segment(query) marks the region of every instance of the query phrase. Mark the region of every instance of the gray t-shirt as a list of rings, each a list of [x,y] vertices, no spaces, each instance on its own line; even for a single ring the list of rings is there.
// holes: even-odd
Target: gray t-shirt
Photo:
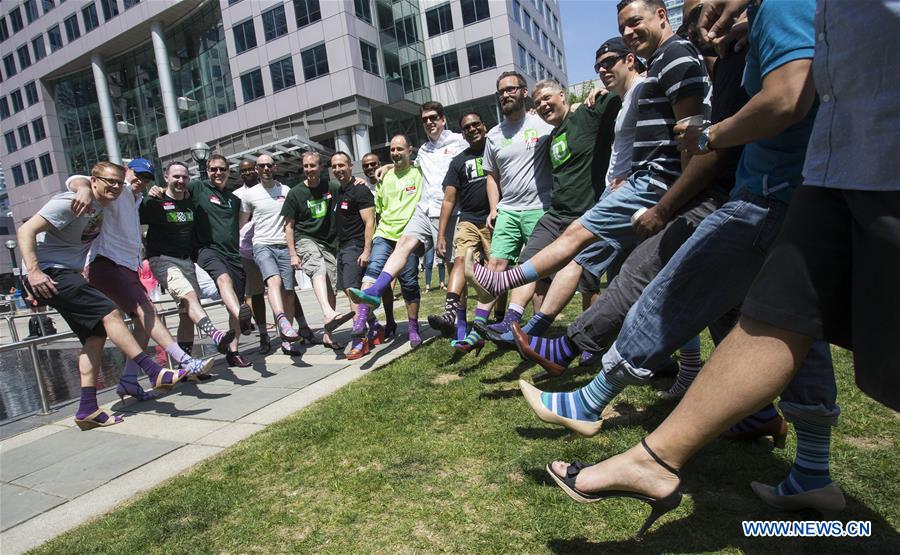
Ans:
[[[553,184],[549,154],[550,134],[554,128],[535,114],[527,113],[523,119],[515,122],[505,120],[488,132],[483,161],[484,171],[495,171],[499,174],[501,198],[498,209],[518,211],[536,209],[547,209],[550,204],[551,189]]]
[[[76,218],[71,209],[71,203],[76,193],[64,192],[56,195],[39,210],[38,214],[52,225],[54,228],[37,236],[37,255],[40,269],[55,268],[71,269],[79,272],[83,270],[91,244],[100,233],[103,220],[103,208],[94,201],[92,212]]]

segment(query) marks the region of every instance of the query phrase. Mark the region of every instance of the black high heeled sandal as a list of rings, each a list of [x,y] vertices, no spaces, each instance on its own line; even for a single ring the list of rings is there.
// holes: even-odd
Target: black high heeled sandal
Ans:
[[[570,463],[565,476],[561,476],[554,472],[550,463],[546,467],[547,472],[559,487],[576,502],[583,503],[591,503],[606,499],[618,497],[626,497],[640,500],[650,505],[651,512],[635,536],[636,541],[641,541],[649,528],[662,516],[678,507],[683,497],[679,487],[672,493],[662,498],[654,498],[640,493],[620,490],[612,490],[595,493],[582,492],[575,487],[577,475],[583,470],[594,465],[587,465],[577,460]],[[640,439],[642,446],[658,465],[680,478],[679,472],[661,459],[649,448],[644,439]]]

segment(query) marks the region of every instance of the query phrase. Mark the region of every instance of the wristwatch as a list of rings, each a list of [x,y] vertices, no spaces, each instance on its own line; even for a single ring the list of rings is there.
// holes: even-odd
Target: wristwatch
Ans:
[[[708,125],[701,131],[698,137],[697,142],[697,148],[699,152],[703,153],[707,153],[713,149],[710,144],[710,139],[709,135],[711,126]]]

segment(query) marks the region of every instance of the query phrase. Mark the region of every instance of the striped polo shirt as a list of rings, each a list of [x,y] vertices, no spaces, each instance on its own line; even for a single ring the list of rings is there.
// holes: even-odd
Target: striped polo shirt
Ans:
[[[676,122],[673,105],[680,100],[694,96],[703,97],[704,117],[708,121],[711,110],[711,92],[710,81],[703,59],[692,44],[674,35],[661,45],[649,60],[647,76],[639,91],[638,106],[631,171],[649,171],[651,183],[666,190],[681,174],[681,156],[677,148],[673,129]]]

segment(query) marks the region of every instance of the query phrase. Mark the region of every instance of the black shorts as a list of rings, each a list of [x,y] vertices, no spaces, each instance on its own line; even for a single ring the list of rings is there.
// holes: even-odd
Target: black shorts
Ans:
[[[101,319],[119,308],[96,288],[88,283],[84,278],[81,273],[71,269],[49,268],[43,272],[56,282],[57,295],[47,301],[34,295],[25,279],[25,285],[36,300],[57,310],[72,330],[78,337],[82,344],[90,337],[106,337],[106,332]]]
[[[900,295],[897,291],[900,280],[900,191],[886,192],[844,190],[802,185],[796,192],[780,233],[744,302],[742,312],[752,319],[853,350],[857,385],[869,396],[895,410],[900,410],[900,374],[897,370],[897,362],[900,358]]]
[[[236,253],[234,258],[224,256],[212,249],[208,248],[200,248],[198,254],[197,259],[197,263],[203,270],[207,272],[216,284],[218,290],[218,277],[224,274],[229,275],[233,283],[234,290],[240,302],[244,301],[245,293],[246,275],[239,258]]]
[[[361,243],[351,243],[349,244],[341,245],[338,251],[336,260],[337,272],[337,289],[342,290],[361,287],[363,277],[366,270],[365,266],[362,267],[357,264],[357,260],[364,250],[364,245]]]
[[[523,263],[548,246],[562,235],[565,231],[578,218],[559,218],[548,213],[541,217],[532,232],[521,252],[518,259],[519,264]],[[599,292],[599,279],[584,271],[577,289],[583,293],[592,293]],[[540,280],[547,284],[551,283],[555,274]]]

